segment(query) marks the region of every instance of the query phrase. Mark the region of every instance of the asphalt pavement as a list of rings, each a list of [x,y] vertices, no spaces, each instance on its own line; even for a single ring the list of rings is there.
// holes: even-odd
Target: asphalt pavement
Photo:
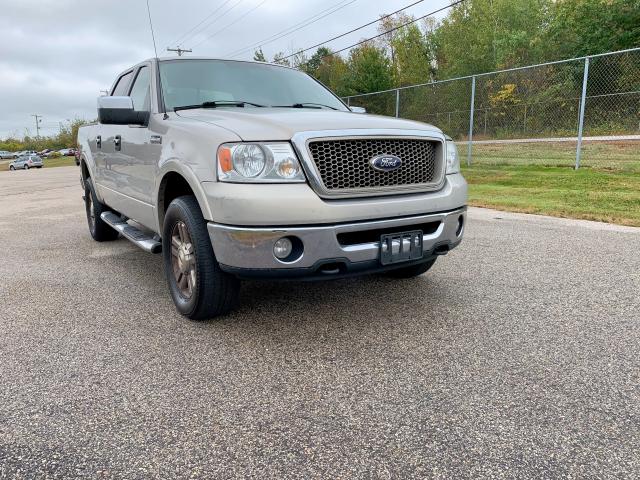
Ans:
[[[161,257],[148,254],[124,240],[99,244],[89,238],[76,166],[60,168],[0,173],[0,478],[416,478],[503,477],[533,478],[638,477],[640,473],[640,229],[470,208],[465,240],[459,248],[439,260],[429,273],[412,281],[370,277],[322,283],[243,283],[241,309],[222,319],[201,323],[187,321],[174,311],[163,274]]]

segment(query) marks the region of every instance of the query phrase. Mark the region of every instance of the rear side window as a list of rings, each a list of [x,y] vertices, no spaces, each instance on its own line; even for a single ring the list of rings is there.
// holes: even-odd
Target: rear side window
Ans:
[[[130,96],[133,102],[134,110],[141,111],[150,111],[150,85],[149,68],[145,66],[140,68],[131,90]]]
[[[133,74],[133,70],[121,76],[118,81],[113,91],[112,96],[126,96],[128,87]]]

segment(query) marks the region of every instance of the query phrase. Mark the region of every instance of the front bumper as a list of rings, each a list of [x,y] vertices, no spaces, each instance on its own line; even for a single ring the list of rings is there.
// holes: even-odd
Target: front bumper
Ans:
[[[444,254],[459,244],[462,238],[466,221],[466,206],[451,211],[390,219],[314,226],[272,227],[251,228],[209,223],[208,228],[214,251],[222,269],[242,277],[316,277],[321,278],[369,273],[374,271],[397,268],[430,260],[437,255]],[[380,234],[406,231],[423,230],[423,258],[409,263],[400,263],[383,267],[380,263]],[[273,253],[274,243],[282,237],[295,237],[302,242],[303,252],[292,261],[285,262],[277,259]]]

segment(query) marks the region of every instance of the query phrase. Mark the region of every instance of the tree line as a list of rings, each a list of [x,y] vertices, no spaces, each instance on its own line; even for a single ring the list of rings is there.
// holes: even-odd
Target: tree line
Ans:
[[[273,62],[301,69],[313,76],[342,97],[420,84],[431,83],[426,87],[401,90],[399,116],[437,124],[459,140],[468,135],[471,88],[471,78],[448,82],[444,80],[530,65],[640,47],[640,0],[467,0],[452,7],[442,20],[426,19],[411,23],[414,18],[405,14],[381,18],[378,29],[381,36],[351,49],[345,56],[334,54],[328,47],[320,47],[310,57],[299,51],[288,57],[282,52],[274,55]],[[583,80],[584,62],[571,62],[477,78],[475,94],[474,133],[475,138],[516,138],[534,135],[575,135]],[[622,55],[599,57],[591,62],[588,82],[585,127],[587,134],[637,133],[640,128],[640,52]],[[395,114],[396,94],[391,93],[355,98],[351,103],[366,107],[369,112],[390,115]],[[255,53],[255,60],[266,61],[262,49]]]
[[[447,16],[440,21],[429,18],[408,25],[351,49],[346,57],[333,53],[329,47],[321,47],[310,56],[295,52],[290,58],[283,52],[276,53],[272,62],[298,68],[315,77],[341,96],[372,92],[456,77],[636,47],[640,47],[640,0],[468,0],[451,8]],[[413,20],[412,16],[403,13],[380,20],[378,31],[383,33]],[[254,59],[258,61],[268,61],[260,48],[255,52]]]

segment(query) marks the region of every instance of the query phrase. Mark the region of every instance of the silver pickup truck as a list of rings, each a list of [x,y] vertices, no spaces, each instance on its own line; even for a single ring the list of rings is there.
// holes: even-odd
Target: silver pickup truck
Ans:
[[[117,239],[120,234],[150,253],[163,253],[165,273],[177,311],[191,319],[206,319],[229,312],[237,303],[240,280],[254,278],[301,279],[329,279],[361,274],[382,273],[395,278],[410,278],[424,273],[444,254],[461,243],[466,219],[467,185],[461,174],[455,144],[436,127],[422,123],[366,114],[360,109],[352,108],[310,76],[292,68],[262,63],[201,58],[153,58],[126,70],[118,76],[108,96],[98,97],[98,123],[82,127],[78,134],[82,183],[90,233],[97,242]]]

